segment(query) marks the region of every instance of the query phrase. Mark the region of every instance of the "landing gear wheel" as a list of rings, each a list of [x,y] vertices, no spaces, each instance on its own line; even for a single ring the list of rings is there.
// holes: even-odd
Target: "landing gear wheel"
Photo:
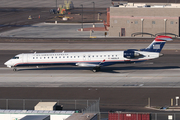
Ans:
[[[94,73],[97,72],[97,69],[93,68],[93,70],[92,70]]]
[[[17,71],[17,69],[15,68],[13,68],[13,71]]]
[[[100,67],[96,67],[95,69],[94,67],[92,71],[95,72],[100,71]]]

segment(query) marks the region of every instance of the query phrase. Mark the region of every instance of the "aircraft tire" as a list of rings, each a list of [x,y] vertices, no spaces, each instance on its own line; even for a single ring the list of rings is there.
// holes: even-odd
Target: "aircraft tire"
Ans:
[[[94,67],[92,71],[95,72],[100,71],[100,67],[95,67],[95,69]]]
[[[98,71],[94,68],[93,69],[92,71],[94,72],[94,73]]]
[[[17,69],[15,68],[13,68],[13,71],[17,71]]]

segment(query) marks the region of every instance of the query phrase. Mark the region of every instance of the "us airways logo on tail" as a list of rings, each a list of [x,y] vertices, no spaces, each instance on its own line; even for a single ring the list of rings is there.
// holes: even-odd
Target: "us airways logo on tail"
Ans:
[[[141,51],[157,52],[159,52],[160,53],[166,42],[166,41],[170,41],[173,39],[171,37],[167,36],[157,36],[153,42],[146,48],[145,49],[141,49]]]

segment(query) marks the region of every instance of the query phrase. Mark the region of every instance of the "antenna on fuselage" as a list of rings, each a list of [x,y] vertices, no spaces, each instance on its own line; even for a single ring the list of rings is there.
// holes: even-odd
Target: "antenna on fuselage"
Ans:
[[[66,51],[61,52],[64,53]]]
[[[36,51],[33,53],[36,54]]]

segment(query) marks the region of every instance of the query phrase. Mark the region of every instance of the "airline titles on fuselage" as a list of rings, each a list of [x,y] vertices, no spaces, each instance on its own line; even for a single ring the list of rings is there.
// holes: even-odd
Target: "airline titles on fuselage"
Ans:
[[[32,54],[33,59],[36,59],[41,58],[39,59],[45,58],[43,59],[51,57],[52,58],[79,58],[84,57],[84,59],[87,55],[87,57],[96,58],[105,58],[111,60],[109,59],[114,60],[120,59],[118,55],[116,53],[115,55],[109,54],[110,55],[98,54],[93,55],[91,54],[92,55],[86,54],[80,55],[74,54],[62,53],[50,54],[46,53],[48,54],[33,53],[35,54]]]

